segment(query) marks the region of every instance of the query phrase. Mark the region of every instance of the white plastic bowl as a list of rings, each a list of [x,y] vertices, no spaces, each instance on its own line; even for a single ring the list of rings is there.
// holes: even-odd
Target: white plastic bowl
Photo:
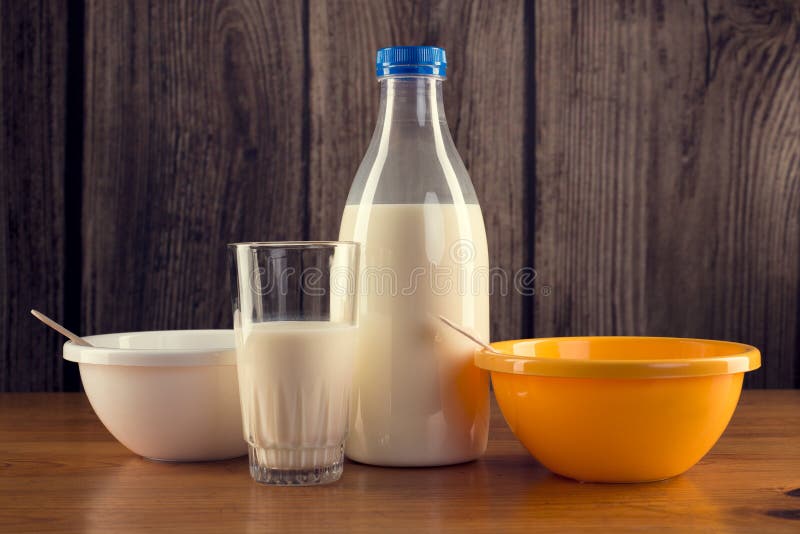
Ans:
[[[246,455],[247,445],[243,438],[233,334],[232,330],[185,330],[120,333],[84,337],[95,347],[78,346],[70,342],[64,343],[63,354],[65,359],[79,364],[82,383],[94,411],[113,436],[133,452],[151,459],[171,461],[202,461],[226,459]]]

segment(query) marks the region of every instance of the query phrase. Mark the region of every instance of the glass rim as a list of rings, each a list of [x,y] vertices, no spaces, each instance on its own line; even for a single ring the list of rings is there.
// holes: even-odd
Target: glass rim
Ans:
[[[359,247],[360,243],[353,241],[267,241],[265,242],[259,241],[253,242],[242,242],[228,243],[227,247],[231,249],[248,248],[301,248],[324,247],[349,246]]]

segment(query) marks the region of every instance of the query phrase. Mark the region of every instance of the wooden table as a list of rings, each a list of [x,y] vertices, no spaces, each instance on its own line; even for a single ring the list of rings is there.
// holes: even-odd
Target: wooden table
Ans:
[[[339,531],[396,530],[574,530],[591,528],[604,531],[635,530],[800,532],[800,391],[745,391],[731,425],[711,453],[685,475],[657,483],[626,485],[580,484],[551,474],[535,462],[515,439],[494,406],[489,450],[481,460],[457,466],[426,469],[379,468],[347,463],[342,480],[331,486],[300,488],[261,487],[250,480],[245,458],[214,463],[174,464],[143,460],[116,442],[97,419],[83,394],[0,394],[0,532],[57,530],[105,532],[150,529],[225,532],[302,529]]]

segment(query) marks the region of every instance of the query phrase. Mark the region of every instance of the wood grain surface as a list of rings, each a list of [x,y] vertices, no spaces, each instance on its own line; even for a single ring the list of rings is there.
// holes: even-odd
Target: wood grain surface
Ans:
[[[445,107],[452,136],[470,175],[483,209],[492,266],[512,274],[530,263],[526,219],[525,123],[527,108],[526,92],[525,19],[524,3],[516,0],[420,2],[409,0],[382,2],[364,0],[332,2],[310,0],[309,43],[311,78],[310,110],[311,128],[309,222],[312,239],[335,239],[349,188],[369,143],[376,122],[380,89],[375,77],[374,51],[396,43],[443,46],[447,52],[448,78],[444,83]],[[524,296],[510,289],[504,293],[499,285],[491,300],[491,332],[495,340],[521,336],[520,327],[527,322]],[[341,31],[345,28],[356,28],[360,31]]]
[[[746,380],[750,386],[792,387],[798,383],[798,274],[800,270],[800,62],[800,9],[796,3],[780,2],[741,4],[730,2],[598,2],[582,4],[542,1],[536,4],[537,159],[535,261],[544,281],[552,286],[552,297],[535,300],[534,329],[536,336],[617,334],[682,336],[740,340],[762,348],[765,366]]]
[[[329,486],[297,488],[259,486],[249,478],[246,458],[213,463],[163,463],[145,460],[130,453],[106,432],[82,394],[0,394],[0,529],[4,532],[118,532],[153,530],[162,532],[291,531],[422,531],[567,532],[588,531],[619,532],[797,532],[800,515],[800,391],[745,391],[729,428],[710,453],[686,474],[661,482],[642,484],[582,484],[547,473],[516,441],[494,405],[489,447],[484,457],[475,462],[444,468],[379,468],[347,462],[341,481]]]
[[[87,2],[86,48],[87,66],[85,167],[83,196],[84,214],[83,333],[136,330],[230,326],[230,313],[226,243],[237,241],[304,239],[306,187],[304,173],[303,120],[304,50],[302,4],[295,2],[264,3],[256,1],[174,2],[108,2],[104,0]]]
[[[375,124],[379,91],[373,68],[375,48],[393,44],[437,44],[446,47],[450,65],[444,93],[450,128],[477,190],[486,221],[492,265],[511,275],[535,268],[536,296],[495,288],[491,314],[493,339],[576,334],[646,334],[733,339],[761,347],[765,366],[745,379],[749,387],[800,387],[800,57],[800,3],[783,0],[600,1],[510,0],[216,0],[207,2],[95,0],[65,3],[37,0],[26,4],[3,2],[0,8],[0,193],[6,198],[0,207],[0,391],[78,389],[74,367],[62,367],[58,338],[30,320],[26,309],[36,306],[81,334],[165,328],[230,327],[226,243],[245,240],[328,239],[335,237],[345,197]]]
[[[62,341],[58,335],[38,326],[28,312],[33,307],[45,310],[59,321],[65,321],[65,160],[67,32],[65,3],[53,0],[30,4],[0,1],[0,156],[0,305],[0,391],[62,390],[64,378],[62,360],[58,355]]]

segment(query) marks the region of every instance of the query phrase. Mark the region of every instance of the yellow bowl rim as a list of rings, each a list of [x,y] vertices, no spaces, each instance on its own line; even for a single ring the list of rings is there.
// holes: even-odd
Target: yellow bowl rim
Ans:
[[[476,350],[474,361],[476,366],[489,371],[525,375],[568,378],[671,378],[722,375],[747,372],[757,369],[762,365],[760,351],[755,347],[737,342],[691,338],[640,336],[574,336],[569,337],[535,338],[499,341],[489,344],[501,354],[493,353],[485,349]],[[515,355],[509,352],[513,344],[524,342],[546,342],[580,340],[589,341],[603,339],[667,340],[700,342],[708,344],[738,345],[742,352],[730,355],[701,358],[621,360],[579,360]]]

